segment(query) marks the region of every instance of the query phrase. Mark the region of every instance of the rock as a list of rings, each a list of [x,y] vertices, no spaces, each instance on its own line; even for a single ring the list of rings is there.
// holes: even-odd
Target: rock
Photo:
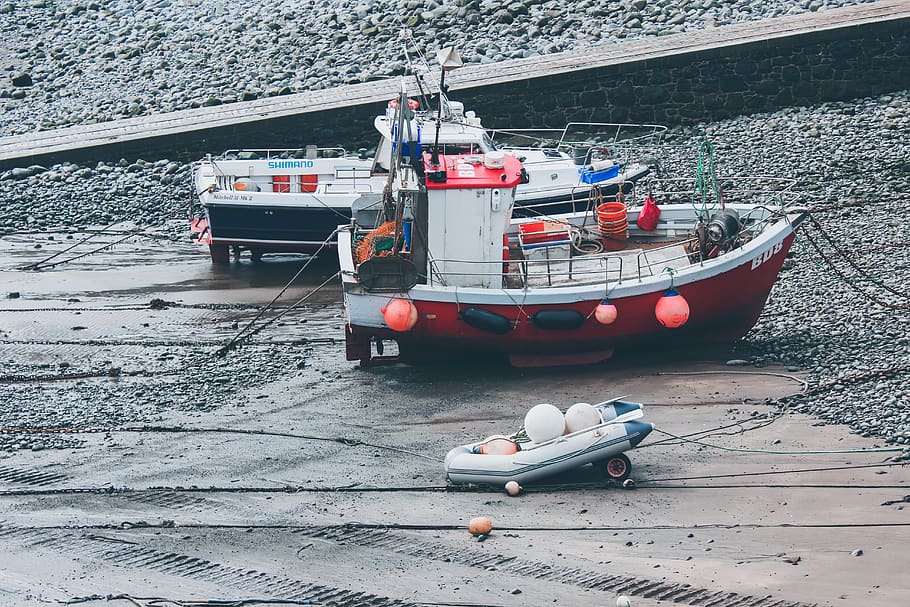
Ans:
[[[27,72],[20,72],[10,77],[13,87],[29,87],[33,85],[33,82],[31,74]]]

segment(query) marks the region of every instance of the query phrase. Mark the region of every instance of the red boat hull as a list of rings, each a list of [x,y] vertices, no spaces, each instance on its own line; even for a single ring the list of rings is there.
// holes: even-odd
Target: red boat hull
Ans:
[[[760,260],[748,260],[727,272],[677,287],[678,292],[687,300],[690,310],[688,321],[681,328],[669,329],[660,324],[655,315],[655,306],[664,293],[656,291],[627,297],[610,298],[618,312],[616,321],[609,325],[600,324],[592,313],[600,300],[540,305],[483,305],[478,307],[512,320],[513,329],[504,334],[495,334],[470,326],[460,316],[467,304],[414,300],[419,315],[417,324],[408,332],[348,324],[347,329],[347,359],[375,364],[392,360],[412,362],[445,356],[460,356],[497,353],[531,361],[553,360],[553,364],[572,364],[606,359],[613,349],[726,342],[731,342],[745,335],[756,323],[794,239],[792,232],[784,239],[780,248]],[[540,328],[531,318],[542,310],[573,310],[587,318],[580,327],[566,330]],[[400,353],[395,357],[373,357],[371,342],[375,340],[395,340]]]

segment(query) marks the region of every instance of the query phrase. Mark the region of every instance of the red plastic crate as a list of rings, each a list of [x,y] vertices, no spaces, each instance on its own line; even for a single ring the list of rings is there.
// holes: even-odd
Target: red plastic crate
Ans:
[[[549,221],[526,222],[519,225],[519,239],[521,246],[536,245],[547,243],[562,243],[570,240],[570,234],[568,226],[564,223]]]

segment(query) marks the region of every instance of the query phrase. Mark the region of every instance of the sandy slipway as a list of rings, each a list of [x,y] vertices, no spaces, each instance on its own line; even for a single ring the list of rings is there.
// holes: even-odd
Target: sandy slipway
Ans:
[[[692,146],[707,134],[715,143],[718,174],[760,174],[794,177],[824,232],[806,225],[756,327],[728,355],[755,367],[777,364],[808,373],[811,394],[783,400],[780,404],[815,416],[824,422],[848,424],[856,433],[910,446],[910,391],[905,380],[910,363],[910,245],[910,136],[910,92],[750,116],[671,131],[669,142]],[[92,330],[73,329],[86,323],[79,316],[67,317],[52,335],[32,334],[26,325],[12,332],[8,315],[0,339],[5,374],[100,372],[112,366],[130,370],[173,367],[209,355],[236,332],[234,324],[252,316],[255,306],[269,301],[288,277],[266,279],[252,308],[216,318],[198,319],[180,306],[155,313],[147,310],[151,295],[129,291],[128,275],[121,294],[101,283],[116,281],[118,263],[135,264],[147,254],[166,254],[179,268],[208,268],[208,255],[189,246],[185,220],[191,196],[187,167],[163,160],[95,166],[58,165],[0,177],[0,228],[5,234],[1,297],[22,292],[6,306],[38,309],[70,304],[29,300],[26,275],[16,270],[27,259],[36,261],[85,236],[77,230],[123,221],[114,230],[137,233],[135,240],[87,258],[96,272],[108,266],[112,270],[97,274],[101,289],[110,288],[114,305],[134,306],[138,317],[119,323],[144,335],[161,329],[142,327],[143,314],[159,315],[176,327],[175,345],[133,350],[113,345],[85,357],[74,352],[53,358],[28,356],[13,347],[23,341],[88,340]],[[3,386],[6,396],[0,403],[0,426],[99,426],[152,421],[164,411],[207,411],[240,398],[237,387],[263,385],[297,374],[299,365],[320,367],[320,357],[309,358],[306,344],[280,342],[314,339],[337,354],[341,349],[343,315],[337,290],[316,310],[306,307],[256,338],[251,347],[177,375],[153,376],[119,382],[71,384],[12,383]],[[0,439],[1,449],[31,448],[39,440],[25,434]],[[46,277],[67,285],[68,265],[46,272]],[[695,157],[669,159],[670,168],[695,165]],[[331,275],[331,267],[322,267],[312,285]],[[239,266],[249,280],[257,280],[253,266]],[[65,302],[69,296],[63,290],[53,297]],[[822,247],[821,254],[812,247],[810,237]],[[55,315],[34,317],[37,324]],[[321,371],[335,373],[334,362]]]
[[[695,29],[821,10],[863,3],[843,0],[736,0],[646,0],[598,1],[516,0],[509,2],[486,0],[301,0],[274,4],[188,0],[98,0],[0,0],[0,136],[319,89],[399,75],[408,67],[400,32],[410,28],[420,52],[431,53],[441,46],[456,46],[467,63],[486,63],[576,49],[625,38],[676,35]]]

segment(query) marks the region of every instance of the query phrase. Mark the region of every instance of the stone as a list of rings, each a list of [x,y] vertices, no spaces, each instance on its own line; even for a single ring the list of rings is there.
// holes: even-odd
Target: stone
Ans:
[[[27,72],[20,72],[16,74],[11,76],[11,82],[14,87],[29,87],[33,85],[33,82],[31,74]]]

